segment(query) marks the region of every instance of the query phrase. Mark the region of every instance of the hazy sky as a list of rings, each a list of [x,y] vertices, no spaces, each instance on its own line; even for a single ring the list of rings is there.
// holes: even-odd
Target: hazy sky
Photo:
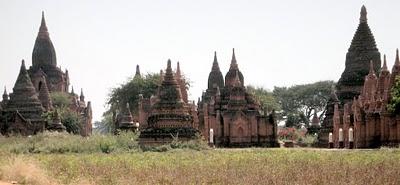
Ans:
[[[135,73],[135,65],[139,64],[142,72],[158,72],[161,68],[165,69],[168,58],[175,62],[180,61],[182,70],[193,82],[190,92],[191,99],[196,99],[207,86],[207,80],[213,60],[213,52],[216,50],[220,67],[225,76],[230,65],[232,48],[235,48],[238,64],[245,78],[245,83],[264,87],[272,90],[274,86],[285,86],[315,82],[321,80],[338,80],[344,68],[345,55],[358,24],[360,8],[365,3],[368,13],[368,21],[376,40],[380,52],[387,55],[389,67],[394,63],[395,49],[400,46],[400,0],[384,1],[370,0],[366,1],[348,0],[321,1],[313,0],[269,1],[263,0],[257,1],[211,0],[191,1],[187,0],[129,1],[56,1],[52,0],[44,1],[35,0],[28,1],[0,0],[0,86],[6,85],[10,92],[19,71],[21,59],[25,59],[29,67],[35,39],[39,28],[42,9],[44,11],[51,38],[56,49],[58,65],[69,70],[72,85],[78,90],[83,87],[86,99],[93,102],[94,120],[100,120],[103,113],[106,97],[110,89],[124,82]]]

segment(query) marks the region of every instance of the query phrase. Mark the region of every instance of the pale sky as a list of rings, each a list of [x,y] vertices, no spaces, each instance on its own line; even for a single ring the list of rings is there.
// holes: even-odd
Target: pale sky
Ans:
[[[223,74],[227,72],[231,58],[232,48],[235,48],[238,65],[245,78],[245,86],[250,84],[271,89],[275,86],[287,86],[325,80],[338,80],[344,68],[346,52],[358,25],[360,8],[365,3],[368,13],[368,22],[374,35],[381,54],[386,54],[390,68],[394,62],[395,49],[400,46],[400,1],[354,0],[334,0],[329,1],[305,0],[278,1],[256,0],[207,0],[195,1],[183,0],[125,1],[73,0],[58,1],[50,0],[44,1],[34,0],[28,1],[0,0],[0,86],[6,86],[10,92],[16,80],[22,58],[30,66],[33,47],[40,24],[42,10],[45,11],[46,22],[57,54],[58,65],[69,70],[70,80],[76,91],[83,88],[87,100],[92,101],[94,117],[93,121],[100,120],[105,108],[106,97],[112,87],[118,86],[135,73],[135,65],[139,64],[142,72],[156,72],[166,67],[167,60],[180,61],[182,70],[193,82],[190,91],[190,99],[196,100],[207,87],[207,79],[213,62],[213,52],[217,51],[218,61]]]

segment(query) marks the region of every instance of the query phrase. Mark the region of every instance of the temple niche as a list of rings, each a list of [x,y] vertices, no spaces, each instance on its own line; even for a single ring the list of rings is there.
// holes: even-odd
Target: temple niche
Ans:
[[[270,112],[263,110],[258,101],[256,101],[252,94],[248,93],[244,85],[244,78],[238,66],[234,50],[233,51],[232,58],[229,70],[224,78],[220,70],[216,54],[214,52],[214,59],[211,71],[208,80],[208,87],[199,100],[198,105],[199,130],[206,139],[217,146],[224,147],[239,147],[258,146],[275,147],[279,146],[277,139],[277,126],[274,111]]]
[[[68,70],[62,71],[60,67],[57,67],[57,61],[55,49],[50,38],[43,11],[41,23],[32,54],[32,66],[27,70],[25,62],[26,61],[22,60],[20,71],[14,86],[12,93],[8,94],[5,87],[0,110],[1,114],[0,121],[0,132],[5,135],[12,134],[31,135],[45,130],[60,131],[64,131],[65,127],[61,122],[60,115],[55,109],[51,97],[51,93],[57,92],[66,94],[71,101],[69,109],[81,116],[80,133],[83,136],[91,135],[92,129],[92,116],[91,101],[86,104],[85,97],[82,90],[80,96],[74,93],[73,88],[71,92],[68,92],[70,83]],[[52,112],[54,113],[52,121],[48,121],[43,118],[43,113]]]
[[[390,93],[396,77],[400,72],[400,64],[399,55],[397,49],[395,62],[391,74],[387,67],[386,56],[384,56],[384,63],[381,68],[381,58],[371,31],[367,23],[367,12],[364,5],[361,9],[360,21],[359,26],[354,36],[350,47],[346,56],[346,67],[339,81],[328,102],[326,116],[319,134],[319,143],[321,147],[327,147],[330,139],[334,147],[361,148],[376,148],[382,146],[398,146],[400,139],[400,116],[393,114],[387,111],[387,105],[391,98]],[[332,133],[332,138],[328,139],[329,132]]]

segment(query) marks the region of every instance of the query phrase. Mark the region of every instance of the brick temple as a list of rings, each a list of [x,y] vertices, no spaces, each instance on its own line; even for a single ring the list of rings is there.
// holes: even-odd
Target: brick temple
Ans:
[[[181,74],[179,62],[177,66],[176,72],[173,72],[170,59],[168,60],[165,75],[161,70],[160,75],[160,82],[157,94],[149,98],[140,97],[139,102],[139,110],[138,121],[140,124],[140,131],[139,143],[142,145],[158,145],[168,143],[172,141],[174,136],[175,137],[182,141],[186,141],[195,138],[199,134],[198,129],[198,123],[196,107],[194,102],[189,102],[187,93],[186,84]],[[140,77],[137,70],[136,77]]]
[[[214,59],[211,71],[208,78],[208,87],[198,102],[199,128],[202,134],[208,141],[212,141],[216,146],[231,147],[265,146],[270,147],[274,147],[279,146],[277,139],[277,126],[274,111],[268,112],[262,109],[259,102],[255,99],[253,95],[249,93],[244,85],[244,78],[242,73],[239,69],[234,50],[233,51],[230,68],[224,78],[220,70],[215,52]]]
[[[0,104],[0,133],[6,135],[11,134],[30,135],[47,130],[65,131],[65,127],[61,122],[60,116],[57,110],[55,110],[51,97],[51,93],[55,92],[64,93],[68,96],[71,102],[69,109],[82,117],[80,127],[81,135],[84,136],[90,135],[92,131],[92,111],[90,102],[86,103],[84,94],[82,90],[80,96],[74,92],[72,87],[72,92],[68,92],[70,83],[68,70],[62,71],[60,67],[57,67],[57,61],[55,49],[49,35],[48,29],[45,20],[43,12],[41,23],[32,54],[32,65],[27,69],[24,59],[22,61],[19,73],[13,89],[12,93],[8,94],[6,88],[4,89],[3,98]],[[54,112],[53,117],[53,121],[46,121],[43,117],[43,113]]]
[[[328,102],[326,116],[319,134],[319,139],[320,145],[324,147],[328,146],[329,139],[328,134],[332,132],[333,147],[351,147],[350,142],[357,148],[374,148],[382,146],[398,146],[400,139],[400,115],[388,112],[387,105],[391,98],[391,90],[400,71],[400,63],[398,51],[397,51],[394,65],[391,72],[388,69],[385,55],[383,66],[381,66],[381,55],[376,45],[374,37],[367,23],[367,12],[365,6],[363,6],[360,15],[360,22],[357,30],[354,36],[350,47],[346,56],[346,62],[345,69],[339,81]]]

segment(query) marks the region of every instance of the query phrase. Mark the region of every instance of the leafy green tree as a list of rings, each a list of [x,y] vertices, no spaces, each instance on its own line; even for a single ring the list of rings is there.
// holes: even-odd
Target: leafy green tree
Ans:
[[[104,133],[113,131],[115,126],[113,122],[113,113],[117,113],[121,108],[126,106],[126,102],[130,104],[130,108],[133,115],[137,115],[138,113],[139,93],[145,98],[149,98],[153,95],[157,94],[158,89],[160,82],[160,75],[155,73],[149,73],[145,75],[140,77],[132,77],[128,79],[128,81],[122,84],[118,87],[111,89],[107,99],[107,111],[103,113],[103,119],[99,122],[95,123],[95,126],[99,132]],[[190,81],[184,76],[182,76],[186,83],[187,90],[190,86]]]
[[[60,116],[62,124],[66,127],[66,131],[70,133],[77,134],[81,133],[80,132],[80,127],[82,122],[82,118],[81,117],[77,112],[70,110],[70,106],[72,101],[72,97],[70,94],[62,92],[54,92],[49,94],[52,100],[54,108],[57,109],[58,112]],[[43,115],[48,121],[52,121],[53,119],[54,111],[49,111],[51,112],[48,112]]]
[[[400,76],[397,76],[395,79],[395,83],[391,90],[391,99],[388,105],[387,106],[389,112],[393,114],[399,114],[400,112]]]
[[[108,114],[104,113],[101,121],[96,121],[94,124],[94,131],[98,133],[104,134],[113,132],[115,130],[115,126],[113,122],[112,115],[113,114],[106,113]]]
[[[130,78],[127,82],[123,84],[118,87],[112,89],[108,96],[107,103],[108,109],[104,114],[109,114],[115,111],[120,110],[118,109],[127,105],[125,104],[129,102],[132,113],[137,114],[138,110],[139,94],[142,94],[144,98],[148,98],[152,95],[156,94],[160,80],[159,74],[152,74],[150,73],[142,77],[134,77]]]
[[[273,93],[282,108],[282,116],[286,118],[287,125],[299,127],[302,125],[308,126],[312,115],[313,111],[321,112],[320,121],[326,110],[326,105],[328,100],[331,93],[332,86],[336,84],[332,81],[320,81],[314,83],[301,85],[297,85],[290,87],[275,87]]]
[[[81,127],[82,118],[75,112],[68,110],[63,110],[61,113],[61,120],[62,124],[66,127],[66,131],[69,133],[78,134],[80,133]]]
[[[247,88],[248,92],[254,95],[256,99],[260,101],[262,107],[266,110],[273,111],[271,110],[279,111],[281,110],[281,106],[276,99],[273,93],[270,91],[261,87],[255,87],[251,85],[250,84]]]
[[[49,94],[53,103],[53,106],[60,108],[63,107],[69,107],[71,103],[71,95],[67,93],[63,92],[53,92]]]

